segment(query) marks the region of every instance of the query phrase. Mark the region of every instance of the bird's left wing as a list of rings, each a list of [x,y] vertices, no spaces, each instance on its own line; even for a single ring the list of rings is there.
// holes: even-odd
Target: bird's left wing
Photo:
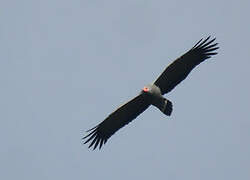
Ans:
[[[90,133],[82,139],[89,138],[83,143],[85,144],[91,141],[89,148],[94,145],[94,150],[99,144],[99,149],[101,148],[103,144],[105,144],[108,139],[109,138],[117,131],[124,126],[130,122],[134,119],[140,114],[147,109],[150,104],[147,97],[143,94],[140,94],[128,102],[121,106],[107,117],[105,120],[98,125],[91,129],[86,132],[90,132]]]
[[[216,40],[215,39],[209,40],[210,36],[204,40],[205,41],[200,40],[195,46],[186,53],[179,58],[178,58],[166,68],[162,74],[158,77],[154,84],[160,88],[163,95],[164,94],[170,92],[173,88],[183,80],[186,78],[193,68],[205,60],[209,58],[213,55],[217,54],[218,53],[214,51],[220,47],[216,47],[218,43],[212,43]]]

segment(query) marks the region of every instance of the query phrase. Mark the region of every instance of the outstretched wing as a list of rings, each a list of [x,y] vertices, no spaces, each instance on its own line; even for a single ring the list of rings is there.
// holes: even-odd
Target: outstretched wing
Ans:
[[[202,40],[202,39],[191,49],[186,53],[184,55],[177,59],[164,70],[164,71],[158,78],[154,83],[157,86],[161,89],[162,94],[168,93],[169,92],[178,84],[183,80],[186,78],[193,68],[205,60],[209,58],[213,55],[218,54],[214,51],[220,47],[216,47],[218,43],[213,43],[215,40],[215,38],[209,41],[210,36],[203,41]]]
[[[124,126],[130,122],[134,119],[140,114],[147,109],[150,104],[147,98],[147,97],[142,94],[140,94],[131,100],[120,107],[112,113],[102,122],[100,124],[89,130],[86,132],[90,132],[90,133],[82,139],[89,138],[83,143],[85,144],[89,142],[90,141],[92,141],[89,146],[89,148],[94,145],[93,151],[99,144],[99,149],[101,148],[103,144],[105,144],[108,139],[109,138],[117,131]]]

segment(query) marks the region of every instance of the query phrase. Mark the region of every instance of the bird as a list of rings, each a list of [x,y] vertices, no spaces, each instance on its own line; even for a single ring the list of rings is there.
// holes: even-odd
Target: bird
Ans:
[[[202,62],[208,59],[212,56],[218,53],[214,51],[219,48],[218,43],[213,42],[217,39],[215,38],[211,39],[211,35],[204,39],[200,39],[191,49],[175,60],[168,66],[165,69],[162,73],[154,82],[143,87],[138,95],[126,103],[120,106],[105,119],[100,123],[96,126],[86,131],[88,134],[82,138],[84,144],[89,143],[88,149],[93,146],[93,151],[99,146],[99,150],[105,144],[110,137],[116,133],[119,129],[123,127],[129,123],[142,113],[151,105],[155,106],[163,113],[167,116],[171,115],[173,108],[172,102],[168,99],[166,99],[163,95],[168,93],[174,89],[180,82],[184,80],[193,69]]]

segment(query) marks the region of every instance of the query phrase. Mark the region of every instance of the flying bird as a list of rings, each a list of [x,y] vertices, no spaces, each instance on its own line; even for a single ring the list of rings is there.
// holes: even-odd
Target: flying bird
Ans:
[[[151,105],[156,107],[167,116],[170,116],[172,112],[172,102],[164,97],[163,95],[169,92],[175,88],[180,82],[186,78],[193,68],[199,64],[212,56],[218,53],[214,51],[220,47],[217,47],[218,43],[214,43],[216,38],[212,39],[211,40],[209,35],[205,40],[202,39],[195,44],[190,50],[180,57],[171,63],[155,81],[154,83],[147,85],[143,87],[139,95],[135,97],[131,100],[121,106],[109,115],[106,119],[96,126],[86,132],[90,133],[81,139],[87,140],[83,144],[90,142],[89,148],[93,146],[93,150],[97,148],[99,144],[99,150],[106,143],[109,138],[121,128],[133,120],[139,115],[143,112]]]

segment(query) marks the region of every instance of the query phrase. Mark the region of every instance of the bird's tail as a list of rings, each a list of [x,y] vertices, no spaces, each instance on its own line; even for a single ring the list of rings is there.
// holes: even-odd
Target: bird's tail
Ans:
[[[160,109],[165,115],[170,116],[172,112],[173,108],[172,102],[167,99],[164,98],[164,102],[162,108]]]

